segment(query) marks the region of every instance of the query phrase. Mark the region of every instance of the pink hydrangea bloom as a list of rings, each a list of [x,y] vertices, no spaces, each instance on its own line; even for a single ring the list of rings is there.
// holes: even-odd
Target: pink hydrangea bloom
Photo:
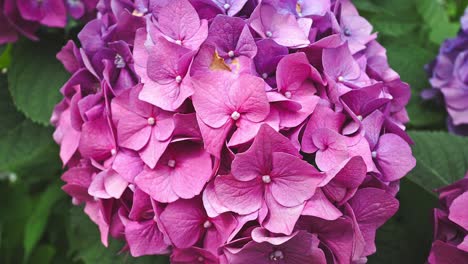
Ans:
[[[448,186],[441,188],[438,190],[441,207],[434,210],[434,221],[435,227],[434,236],[434,240],[428,261],[431,264],[454,263],[464,263],[468,261],[468,214],[466,209],[468,205],[468,172],[464,178]]]
[[[41,25],[51,27],[65,28],[67,21],[67,16],[70,15],[76,19],[87,19],[87,15],[89,15],[95,11],[98,0],[43,0],[39,1],[35,0],[0,0],[0,45],[17,41],[19,36],[22,35],[33,40],[38,40],[35,32]]]
[[[398,203],[395,197],[399,182],[415,165],[405,128],[408,119],[405,109],[409,99],[409,88],[388,65],[384,48],[377,43],[370,24],[359,15],[350,1],[274,0],[257,1],[241,0],[129,0],[101,0],[98,5],[99,15],[84,27],[79,36],[81,49],[70,41],[57,56],[72,76],[61,89],[63,100],[56,106],[51,121],[56,128],[54,138],[61,147],[60,156],[67,169],[62,178],[65,183],[63,190],[72,197],[74,204],[85,204],[85,211],[98,226],[103,244],[107,245],[109,236],[127,242],[123,250],[134,256],[170,254],[171,263],[203,263],[216,264],[239,263],[365,263],[368,256],[376,252],[375,238],[376,230],[397,211]],[[465,216],[452,213],[447,219],[457,221]],[[461,206],[456,200],[451,206]]]

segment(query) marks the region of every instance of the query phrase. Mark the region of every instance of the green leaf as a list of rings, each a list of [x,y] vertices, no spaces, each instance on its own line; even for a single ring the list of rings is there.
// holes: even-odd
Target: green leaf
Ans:
[[[51,245],[39,245],[34,251],[31,256],[29,263],[31,264],[42,263],[51,263],[56,253],[56,249]]]
[[[11,57],[11,52],[12,46],[10,43],[9,45],[5,45],[0,47],[0,70],[2,70],[6,68],[10,65]]]
[[[17,183],[13,184],[7,184],[1,181],[0,186],[0,201],[1,205],[0,222],[0,263],[20,263],[22,260],[22,244],[24,233],[24,227],[27,220],[33,207],[33,202],[28,193],[26,186]]]
[[[370,0],[356,0],[358,1],[353,1],[353,2],[358,10],[361,12],[362,11],[367,12],[376,13],[384,11],[384,9],[380,6],[374,3]]]
[[[48,151],[53,143],[51,138],[52,130],[33,123],[28,120],[24,120],[15,127],[5,133],[0,139],[0,171],[11,171],[15,172],[28,165],[36,163],[38,159],[46,158],[42,154]]]
[[[445,9],[441,3],[441,1],[433,0],[419,0],[417,7],[418,12],[422,17],[424,22],[431,30],[429,38],[432,42],[436,44],[440,44],[444,40],[449,37],[455,36],[459,28],[459,24],[450,23],[448,15]]]
[[[113,264],[117,263],[134,264],[169,264],[169,259],[165,256],[153,256],[134,258],[128,252],[120,253],[120,251],[124,246],[122,242],[111,238],[109,238],[110,241],[108,249],[101,244],[100,239],[99,231],[97,227],[84,213],[82,207],[75,207],[71,209],[70,224],[67,233],[69,240],[71,253],[75,256],[75,261],[81,261],[86,264],[93,264],[97,263],[102,264]]]
[[[427,74],[424,70],[425,65],[435,58],[436,54],[436,50],[424,49],[414,44],[404,43],[400,41],[387,45],[387,52],[390,64],[400,75],[403,81],[410,83],[412,95],[410,102],[407,108],[410,118],[410,122],[409,127],[424,128],[438,128],[445,127],[445,109],[436,106],[431,102],[423,102],[420,96],[421,91],[430,87]]]
[[[9,93],[7,84],[6,75],[0,73],[0,124],[2,124],[0,127],[0,138],[5,135],[9,131],[16,126],[16,125],[24,120],[24,116],[17,111],[12,101]]]
[[[17,111],[12,101],[7,88],[7,84],[5,76],[0,74],[0,122],[3,126],[0,126],[0,171],[10,171],[26,175],[28,168],[34,167],[34,173],[38,174],[38,170],[44,171],[43,175],[50,174],[55,170],[60,168],[58,156],[58,149],[51,136],[53,130],[39,125],[25,119],[24,115]]]
[[[56,58],[56,54],[60,49],[62,43],[51,40],[45,37],[39,42],[33,42],[22,40],[15,44],[12,53],[12,61],[8,73],[9,88],[16,106],[20,110],[29,118],[38,123],[45,125],[49,125],[49,121],[53,108],[60,100],[59,88],[66,80],[68,75],[60,63]]]
[[[468,169],[468,138],[456,136],[445,132],[421,132],[417,131],[409,133],[412,138],[415,142],[413,149],[413,154],[417,161],[416,168],[409,174],[408,179],[419,185],[431,194],[436,195],[433,190],[450,184],[464,177]]]
[[[49,186],[45,192],[41,194],[37,203],[33,211],[26,224],[25,229],[25,235],[23,243],[25,251],[25,260],[27,260],[29,256],[40,239],[44,232],[46,227],[51,210],[54,205],[60,198],[65,196],[61,189],[59,183]]]
[[[378,230],[376,239],[377,253],[369,257],[369,264],[396,264],[394,263],[404,264],[425,263],[429,252],[432,239],[432,210],[437,204],[437,199],[425,190],[407,179],[401,181],[400,191],[397,196],[400,202],[400,207],[398,213]]]

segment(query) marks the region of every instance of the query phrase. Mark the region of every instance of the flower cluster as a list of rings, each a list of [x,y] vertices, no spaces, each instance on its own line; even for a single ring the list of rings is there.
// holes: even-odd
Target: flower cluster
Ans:
[[[375,231],[397,211],[399,202],[394,198],[400,181],[415,165],[404,125],[408,120],[405,108],[410,96],[409,86],[388,66],[385,49],[376,42],[371,26],[357,11],[350,1],[308,0],[193,0],[147,1],[101,0],[98,18],[89,22],[79,34],[80,49],[71,40],[57,56],[73,76],[61,89],[64,99],[56,107],[51,120],[56,127],[54,138],[61,145],[60,156],[68,170],[61,177],[66,183],[63,189],[72,196],[75,204],[85,203],[85,213],[100,227],[102,244],[107,245],[109,236],[124,240],[132,256],[171,254],[171,263],[363,263],[375,250]]]
[[[37,40],[36,32],[40,25],[51,27],[65,28],[68,15],[75,19],[81,18],[93,12],[96,7],[97,0],[0,0],[0,44],[8,43],[17,41],[19,35],[23,35],[33,40]]]
[[[422,96],[425,99],[431,99],[439,96],[444,98],[446,108],[449,115],[447,121],[449,131],[461,135],[468,135],[468,7],[464,15],[461,19],[461,28],[457,37],[451,39],[447,39],[440,47],[439,55],[431,64],[427,66],[427,70],[430,76],[430,83],[433,89],[423,91]]]
[[[434,209],[434,221],[435,223],[434,238],[430,255],[428,260],[430,264],[457,263],[468,263],[468,215],[467,211],[468,205],[468,171],[464,178],[450,185],[438,190],[441,209]]]

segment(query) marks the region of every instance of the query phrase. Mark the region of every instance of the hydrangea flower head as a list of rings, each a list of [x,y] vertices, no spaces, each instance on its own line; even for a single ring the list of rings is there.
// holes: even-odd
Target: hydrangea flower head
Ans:
[[[0,44],[3,44],[17,41],[19,36],[22,35],[33,40],[37,40],[36,31],[41,25],[51,27],[65,28],[68,14],[75,19],[85,18],[95,11],[98,0],[9,0],[0,0]]]
[[[468,172],[464,178],[448,186],[441,188],[438,190],[441,207],[434,210],[434,222],[435,224],[434,239],[428,261],[430,264],[453,263],[463,263],[468,261],[468,215],[466,209],[468,205]]]
[[[85,204],[85,211],[99,227],[102,242],[107,246],[109,236],[126,241],[125,249],[133,256],[170,254],[171,263],[295,263],[363,263],[376,251],[375,236],[377,229],[396,212],[398,183],[415,165],[405,128],[409,88],[388,65],[384,48],[377,43],[370,24],[358,14],[351,2],[323,0],[252,1],[248,0],[212,0],[142,1],[100,0],[98,17],[87,24],[79,35],[81,49],[70,41],[57,56],[72,75],[61,91],[64,100],[56,107],[51,120],[56,127],[54,138],[61,147],[60,156],[67,169],[63,176],[65,192],[72,196],[74,204]]]
[[[431,99],[435,97],[442,97],[448,113],[447,123],[449,131],[461,135],[468,135],[468,43],[468,7],[464,15],[461,19],[461,28],[456,38],[448,39],[441,45],[438,57],[430,64],[426,66],[430,77],[430,83],[433,89],[423,91],[421,95],[425,99]]]

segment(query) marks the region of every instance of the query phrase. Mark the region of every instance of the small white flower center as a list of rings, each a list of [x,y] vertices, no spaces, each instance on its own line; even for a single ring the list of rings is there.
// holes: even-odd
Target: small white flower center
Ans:
[[[272,37],[272,35],[273,35],[271,31],[266,31],[265,34],[268,38]]]
[[[232,6],[230,4],[226,3],[225,3],[223,7],[224,7],[225,10],[227,10]]]
[[[211,227],[212,225],[213,224],[209,221],[207,220],[203,223],[203,227],[207,229]]]
[[[373,151],[371,152],[372,158],[376,158],[377,156],[377,152],[375,151]]]
[[[268,74],[267,73],[263,73],[262,76],[263,79],[267,79],[268,78]]]
[[[338,79],[339,82],[343,82],[345,80],[343,76],[339,76]]]
[[[181,83],[182,79],[183,78],[179,75],[177,76],[176,76],[175,80],[177,83]]]
[[[200,256],[196,259],[200,262],[203,262],[204,261],[204,257]]]
[[[285,97],[289,99],[293,96],[292,95],[290,91],[286,91],[284,94]]]
[[[231,118],[234,120],[238,120],[240,117],[241,116],[239,112],[235,111],[231,114]]]
[[[167,165],[172,168],[174,168],[176,164],[176,161],[172,159],[168,161]]]
[[[128,188],[134,192],[135,190],[135,185],[134,184],[130,184],[129,183]]]
[[[270,254],[270,260],[271,260],[275,261],[284,259],[284,255],[282,251],[278,250],[275,251]]]
[[[116,149],[112,148],[114,149],[110,149],[112,150],[110,151],[112,156],[116,155],[117,153]]]
[[[124,68],[126,64],[122,56],[118,54],[115,56],[114,63],[117,68]]]
[[[149,125],[153,126],[155,123],[155,119],[153,117],[149,117],[147,120],[148,125]]]
[[[234,51],[233,52],[232,50],[228,52],[228,56],[231,58],[233,58],[235,56]]]
[[[363,120],[363,116],[362,115],[358,115],[357,118],[360,122],[361,121]]]
[[[1,72],[2,74],[6,74],[8,70],[7,68],[2,68]]]
[[[135,9],[132,13],[133,16],[141,17],[144,16],[144,12],[141,11],[137,9]]]
[[[270,183],[271,182],[271,178],[270,175],[263,175],[262,177],[262,181],[265,183]]]

